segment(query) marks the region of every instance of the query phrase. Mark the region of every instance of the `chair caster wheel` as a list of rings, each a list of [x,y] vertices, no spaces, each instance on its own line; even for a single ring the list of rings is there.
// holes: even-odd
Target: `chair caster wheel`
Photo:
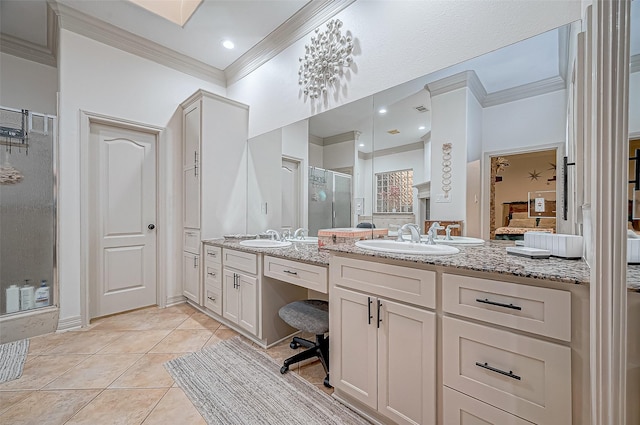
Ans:
[[[329,381],[329,377],[328,376],[326,377],[325,378],[323,382],[324,386],[328,388],[332,388],[332,386],[331,386]]]
[[[282,366],[280,370],[281,375],[282,374],[285,374],[288,370],[289,369],[288,366]]]
[[[293,341],[290,344],[290,348],[295,350],[296,349],[300,346],[299,344]]]

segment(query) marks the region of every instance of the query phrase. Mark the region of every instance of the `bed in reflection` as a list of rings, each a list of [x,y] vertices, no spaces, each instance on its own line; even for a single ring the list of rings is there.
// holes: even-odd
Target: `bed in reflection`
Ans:
[[[551,218],[529,217],[527,212],[512,212],[507,218],[507,225],[496,229],[495,234],[495,239],[502,240],[524,240],[524,233],[533,231],[555,233],[556,225],[556,218]]]

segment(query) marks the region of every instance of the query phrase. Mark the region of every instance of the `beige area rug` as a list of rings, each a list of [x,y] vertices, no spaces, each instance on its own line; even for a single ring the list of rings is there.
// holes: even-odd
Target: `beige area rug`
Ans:
[[[28,351],[29,343],[28,339],[2,344],[0,344],[0,383],[18,379],[22,374]]]
[[[208,424],[235,425],[267,424],[271,425],[328,424],[370,424],[368,422],[342,404],[294,373],[280,374],[280,365],[265,354],[255,349],[236,337],[205,348],[201,351],[178,358],[165,363],[165,367],[204,418]]]

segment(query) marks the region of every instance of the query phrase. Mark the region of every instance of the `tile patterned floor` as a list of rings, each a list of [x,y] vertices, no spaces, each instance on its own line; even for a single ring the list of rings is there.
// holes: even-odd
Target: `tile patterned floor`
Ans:
[[[186,304],[163,309],[153,307],[96,320],[86,329],[46,335],[31,339],[27,360],[21,378],[0,385],[0,425],[109,424],[177,425],[205,424],[204,420],[164,368],[163,362],[238,335],[239,334]],[[323,386],[324,370],[318,361],[310,360],[294,366],[290,370],[329,394],[333,391]],[[294,354],[287,341],[265,351],[279,362]]]

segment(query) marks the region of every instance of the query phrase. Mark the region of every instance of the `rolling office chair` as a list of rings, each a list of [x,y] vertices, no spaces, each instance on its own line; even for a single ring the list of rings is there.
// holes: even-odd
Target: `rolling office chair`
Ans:
[[[328,338],[323,335],[329,331],[329,323],[328,302],[320,300],[303,300],[290,303],[280,308],[279,315],[285,322],[291,326],[304,332],[309,332],[316,335],[316,341],[314,342],[295,336],[290,344],[291,349],[296,349],[301,346],[309,348],[284,360],[284,364],[279,371],[283,374],[286,373],[291,365],[298,362],[315,357],[319,358],[327,375],[324,380],[324,385],[330,388],[329,377],[329,361]]]

